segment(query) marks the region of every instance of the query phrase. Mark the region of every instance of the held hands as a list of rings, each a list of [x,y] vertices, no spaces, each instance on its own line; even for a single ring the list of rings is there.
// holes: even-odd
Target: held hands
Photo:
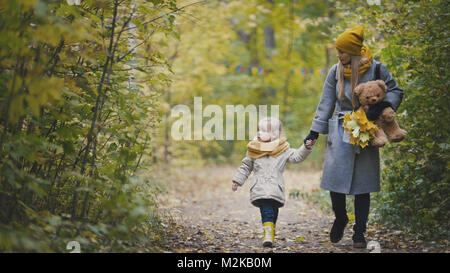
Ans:
[[[235,182],[233,182],[232,186],[232,190],[235,191],[238,189],[239,184]]]
[[[317,140],[315,139],[311,140],[306,140],[305,142],[305,146],[307,149],[311,149],[315,144]]]
[[[304,142],[305,146],[307,149],[311,149],[315,144],[317,140],[319,134],[317,132],[311,131],[309,135],[305,138]],[[232,189],[234,192],[237,191],[238,187],[240,186],[238,183],[234,182],[232,184]]]
[[[306,147],[306,145],[308,140],[311,140],[315,142],[311,145],[314,145],[319,135],[320,134],[314,131],[310,131],[309,135],[304,139],[304,143]],[[308,146],[307,148],[309,148]]]

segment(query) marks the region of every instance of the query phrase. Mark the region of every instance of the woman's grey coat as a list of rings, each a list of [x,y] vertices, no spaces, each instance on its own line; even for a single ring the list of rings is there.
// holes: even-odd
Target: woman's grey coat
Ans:
[[[250,202],[256,206],[255,201],[261,199],[273,199],[277,201],[283,206],[285,202],[285,185],[282,173],[284,172],[287,162],[294,163],[303,162],[313,149],[308,149],[303,145],[298,149],[289,148],[282,154],[277,157],[273,157],[269,155],[255,159],[246,156],[242,161],[242,165],[238,169],[233,181],[242,186],[253,170],[254,174],[250,190]]]
[[[322,134],[328,134],[327,143],[327,149],[321,184],[321,188],[331,191],[347,194],[360,194],[372,192],[376,192],[380,190],[380,171],[379,148],[369,145],[363,148],[349,143],[349,135],[345,133],[342,124],[344,113],[352,111],[350,84],[349,79],[345,78],[344,83],[345,95],[346,97],[344,101],[339,100],[338,68],[338,64],[335,64],[330,70],[327,76],[323,89],[321,98],[312,125],[311,130]],[[404,91],[398,87],[385,65],[380,64],[380,78],[386,83],[387,91],[384,101],[388,101],[396,112],[402,100]],[[374,60],[369,68],[361,77],[359,83],[375,80],[375,67],[378,62]]]

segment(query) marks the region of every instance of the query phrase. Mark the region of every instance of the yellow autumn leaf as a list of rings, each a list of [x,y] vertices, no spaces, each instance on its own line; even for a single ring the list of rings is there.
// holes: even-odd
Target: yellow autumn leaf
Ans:
[[[305,240],[305,238],[304,237],[300,237],[296,239],[297,242],[301,242]]]
[[[363,149],[364,148],[368,145],[368,142],[360,142],[359,146],[360,145]]]
[[[377,127],[374,123],[368,120],[365,112],[361,106],[357,111],[353,111],[352,113],[347,113],[344,117],[344,128],[346,132],[350,135],[350,143],[354,145],[358,145],[363,148],[368,145],[370,140],[374,137]]]
[[[351,119],[351,115],[352,114],[348,113],[344,115],[344,120],[345,122],[349,122]]]

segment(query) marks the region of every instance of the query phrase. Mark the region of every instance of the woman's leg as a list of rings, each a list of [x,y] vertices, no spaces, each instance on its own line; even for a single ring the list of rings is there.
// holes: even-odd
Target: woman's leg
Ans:
[[[354,232],[353,239],[355,247],[359,247],[366,248],[366,242],[364,237],[364,233],[366,230],[366,226],[368,218],[370,206],[370,193],[355,195],[354,205],[355,209],[355,224],[353,228]]]
[[[355,209],[355,226],[354,228],[355,232],[360,232],[364,233],[366,230],[366,226],[368,218],[370,206],[370,193],[365,193],[367,194],[363,194],[355,195],[354,205]]]
[[[346,194],[338,193],[330,191],[330,195],[332,203],[332,207],[335,215],[335,219],[332,227],[330,233],[330,238],[331,242],[336,243],[342,239],[345,228],[348,222],[346,207]]]
[[[330,191],[330,193],[332,204],[332,208],[334,212],[336,219],[341,220],[347,219],[346,202],[346,195],[344,194]]]

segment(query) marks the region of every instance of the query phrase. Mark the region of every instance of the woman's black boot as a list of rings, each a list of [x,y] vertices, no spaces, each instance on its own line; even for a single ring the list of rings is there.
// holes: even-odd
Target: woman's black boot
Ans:
[[[367,244],[364,235],[365,230],[366,232],[366,226],[368,218],[370,203],[370,193],[365,194],[355,195],[355,214],[356,218],[355,220],[355,224],[353,228],[354,232],[353,238],[353,248],[366,248]]]
[[[342,239],[344,232],[346,226],[348,222],[348,217],[341,219],[336,218],[331,229],[330,234],[330,240],[332,243],[336,243],[340,241]]]
[[[365,239],[364,234],[361,232],[357,232],[359,233],[354,233],[353,238],[352,236],[353,242],[353,247],[356,248],[365,248],[367,247],[367,243]]]

